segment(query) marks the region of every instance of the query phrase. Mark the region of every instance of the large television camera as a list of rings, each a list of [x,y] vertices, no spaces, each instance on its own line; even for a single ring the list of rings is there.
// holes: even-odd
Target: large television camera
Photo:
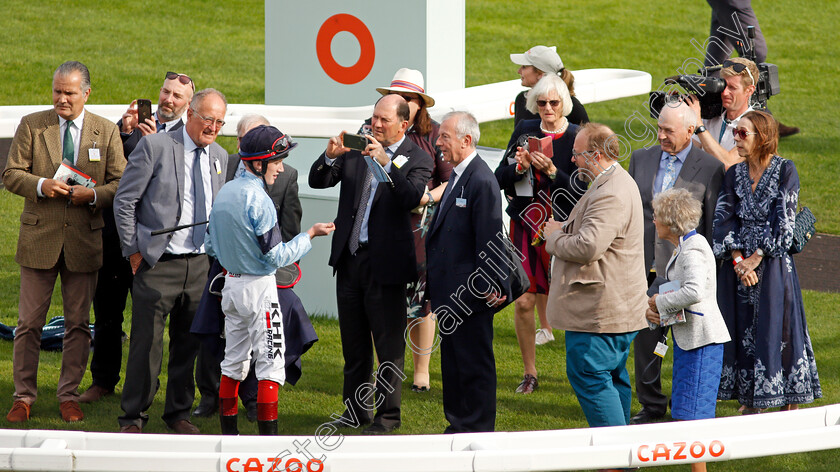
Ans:
[[[711,77],[710,74],[720,70],[722,65],[700,68],[697,75],[682,75],[667,77],[663,83],[668,84],[676,84],[683,88],[687,94],[692,94],[698,97],[701,110],[701,118],[710,119],[719,116],[723,113],[721,94],[726,86],[725,80],[718,77]],[[761,109],[766,109],[768,99],[772,96],[778,94],[780,90],[777,65],[769,63],[756,63],[760,75],[756,82],[756,89],[751,98],[754,108]],[[650,92],[649,104],[651,118],[658,119],[659,114],[665,103],[679,100],[686,95],[673,92],[658,91]],[[744,57],[752,61],[756,62],[753,40],[755,36],[755,30],[753,26],[749,26],[747,30],[749,41],[748,53]]]

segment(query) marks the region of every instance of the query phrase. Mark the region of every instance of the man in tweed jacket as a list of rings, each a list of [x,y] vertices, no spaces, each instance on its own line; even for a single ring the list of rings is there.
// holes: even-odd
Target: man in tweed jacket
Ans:
[[[14,404],[7,418],[11,423],[29,420],[30,407],[37,397],[37,375],[41,335],[57,276],[61,278],[65,323],[62,364],[57,390],[62,418],[66,421],[80,421],[84,416],[78,405],[77,389],[86,368],[90,344],[89,311],[96,284],[97,271],[102,264],[102,208],[111,206],[125,163],[119,132],[114,123],[84,110],[84,106],[90,94],[89,70],[79,62],[71,61],[60,65],[53,77],[53,109],[25,116],[17,128],[2,181],[8,190],[25,198],[15,261],[21,266],[19,316],[14,345],[13,377],[15,385]],[[52,179],[62,163],[70,164],[97,182],[93,188]]]

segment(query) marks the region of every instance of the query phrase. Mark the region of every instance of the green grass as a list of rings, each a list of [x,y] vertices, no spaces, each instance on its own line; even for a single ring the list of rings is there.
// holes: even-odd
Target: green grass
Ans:
[[[156,96],[164,71],[174,70],[190,74],[199,86],[221,89],[231,103],[262,103],[264,94],[264,2],[255,0],[211,3],[187,0],[175,5],[157,0],[132,4],[84,0],[73,3],[72,13],[59,3],[6,0],[0,30],[5,32],[0,60],[0,105],[49,104],[51,73],[63,60],[76,59],[89,65],[94,83],[90,103],[126,103],[139,96]],[[466,81],[469,86],[517,78],[516,69],[507,56],[537,44],[556,45],[569,69],[608,67],[637,69],[652,73],[655,87],[689,58],[699,56],[689,40],[705,40],[710,13],[706,2],[620,2],[600,0],[585,2],[485,0],[466,0]],[[796,161],[802,182],[801,200],[817,214],[819,231],[840,234],[840,201],[836,198],[840,133],[833,120],[839,105],[834,67],[840,52],[836,23],[840,15],[840,4],[832,0],[812,0],[808,2],[753,2],[770,48],[768,61],[778,65],[783,93],[771,99],[770,105],[784,123],[801,127],[804,132],[781,142],[780,154]],[[586,422],[566,379],[562,340],[538,349],[541,389],[526,399],[511,394],[520,379],[521,366],[510,309],[497,315],[495,345],[499,378],[497,430],[518,430],[586,427]],[[341,355],[337,322],[319,319],[314,322],[322,341],[305,357],[305,374],[299,385],[281,390],[281,434],[312,434],[317,426],[340,407]],[[825,396],[815,406],[840,402],[838,391],[838,295],[805,292],[805,302]],[[87,418],[82,424],[68,425],[59,419],[55,394],[60,355],[43,353],[40,373],[41,397],[26,428],[116,431],[120,400],[113,395],[94,407],[84,407]],[[15,325],[19,275],[14,256],[22,198],[0,191],[0,322]],[[440,433],[445,425],[441,406],[439,356],[432,360],[432,392],[421,396],[404,389],[404,434]],[[840,454],[836,450],[713,464],[712,470],[835,470]],[[623,133],[625,120],[635,111],[643,112],[644,96],[587,105],[590,117]],[[504,147],[512,130],[512,120],[482,124],[482,144]],[[0,342],[0,397],[11,403],[11,343]],[[149,432],[166,432],[160,418],[163,402],[161,391],[150,413]],[[206,433],[219,433],[218,421],[197,419],[197,425]],[[718,408],[719,416],[735,415],[736,405],[729,401]],[[49,316],[61,314],[61,301],[57,291]],[[256,427],[243,419],[240,423],[243,434],[256,434]],[[231,151],[236,143],[227,137],[221,143]],[[81,387],[90,384],[88,373]],[[1,419],[0,427],[13,427]]]

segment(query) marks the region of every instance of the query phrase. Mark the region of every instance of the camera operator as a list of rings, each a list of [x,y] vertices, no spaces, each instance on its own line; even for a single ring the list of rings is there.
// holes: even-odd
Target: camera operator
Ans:
[[[756,81],[759,75],[759,71],[754,62],[743,58],[732,58],[724,61],[720,76],[725,80],[727,85],[721,95],[724,111],[721,116],[710,119],[700,119],[701,114],[699,98],[694,95],[689,95],[684,98],[685,102],[694,110],[698,119],[695,134],[701,148],[721,161],[727,169],[734,164],[741,162],[743,158],[738,155],[732,131],[737,125],[740,118],[749,111],[753,110],[750,99],[756,88]]]

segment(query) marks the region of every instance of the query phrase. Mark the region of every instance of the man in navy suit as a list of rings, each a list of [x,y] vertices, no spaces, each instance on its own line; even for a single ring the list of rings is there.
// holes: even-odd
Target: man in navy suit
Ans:
[[[496,372],[493,348],[493,316],[510,297],[510,270],[503,257],[507,238],[502,232],[502,214],[500,189],[493,173],[475,149],[481,133],[476,119],[467,112],[451,112],[443,118],[437,143],[445,159],[455,167],[426,239],[427,265],[427,289],[433,310],[438,316],[441,338],[441,361],[444,413],[450,424],[444,432],[451,433],[493,431],[495,427],[496,405]]]
[[[329,140],[326,150],[311,166],[308,184],[313,188],[326,188],[342,183],[329,263],[337,274],[336,289],[342,347],[345,362],[343,393],[345,413],[325,426],[329,428],[354,427],[372,423],[363,434],[384,434],[400,427],[401,380],[405,378],[403,371],[405,349],[406,309],[406,285],[417,278],[414,242],[409,212],[420,203],[433,169],[433,160],[428,154],[405,137],[409,116],[408,103],[398,95],[385,95],[377,102],[372,118],[372,134],[364,151],[352,150],[343,146],[344,133]],[[377,182],[365,161],[369,156],[378,162],[390,178],[390,182]],[[375,392],[371,382],[374,346],[380,365],[376,373]],[[379,407],[372,418],[374,406]]]
[[[631,157],[628,171],[637,183],[643,204],[644,224],[644,252],[645,266],[653,291],[648,294],[657,293],[668,262],[674,249],[672,244],[657,237],[653,221],[652,199],[655,195],[670,188],[686,188],[702,205],[703,214],[696,229],[698,234],[705,236],[711,245],[712,227],[717,197],[724,173],[724,165],[715,158],[692,144],[692,137],[695,130],[696,114],[687,104],[681,102],[676,105],[666,105],[661,111],[658,122],[658,137],[660,145],[634,151]],[[665,330],[661,328],[641,330],[634,340],[634,352],[636,392],[642,410],[630,419],[631,424],[649,423],[664,418],[668,404],[668,397],[661,392],[660,370],[662,358],[654,354],[657,343],[664,337]]]

